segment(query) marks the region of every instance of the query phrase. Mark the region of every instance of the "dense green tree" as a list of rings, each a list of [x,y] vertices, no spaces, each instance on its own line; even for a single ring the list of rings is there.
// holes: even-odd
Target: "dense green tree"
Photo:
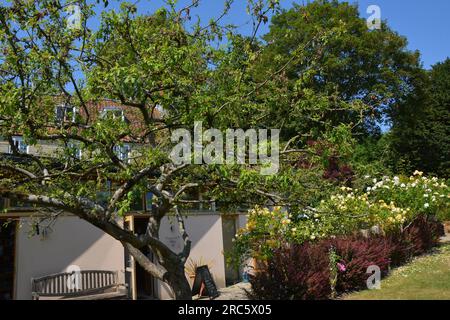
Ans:
[[[284,124],[286,134],[291,135],[296,132],[311,128],[321,129],[327,124],[336,125],[342,123],[363,124],[358,126],[359,130],[371,133],[379,133],[379,124],[385,117],[387,112],[400,101],[407,98],[415,89],[414,80],[416,72],[420,69],[418,53],[406,50],[407,40],[393,31],[383,22],[379,30],[369,30],[365,19],[360,17],[357,6],[335,0],[316,0],[304,5],[295,4],[292,8],[272,17],[269,33],[263,37],[267,44],[260,61],[256,67],[256,74],[262,77],[283,65],[288,61],[292,61],[282,72],[288,80],[286,84],[289,97],[279,101],[267,116],[268,122]],[[316,35],[338,27],[339,34],[318,47],[315,42]],[[307,59],[299,60],[292,56],[293,51],[300,46],[309,44]],[[352,103],[353,109],[342,108],[341,102]],[[314,104],[317,113],[311,114],[310,102]],[[305,98],[315,96],[315,101]],[[364,120],[359,122],[362,113]]]
[[[436,174],[445,177],[450,177],[450,58],[433,66],[422,82],[422,89],[416,94],[415,98],[407,101],[397,109],[394,115],[392,132],[390,133],[393,165],[396,170],[409,173],[417,169],[430,174]]]

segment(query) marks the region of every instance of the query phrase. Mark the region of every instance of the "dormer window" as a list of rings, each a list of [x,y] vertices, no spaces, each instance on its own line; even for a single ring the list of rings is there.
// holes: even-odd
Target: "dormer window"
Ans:
[[[73,158],[80,160],[82,156],[82,153],[81,148],[79,144],[75,142],[69,142],[67,145],[69,150],[70,156]]]
[[[70,122],[74,123],[76,120],[76,108],[71,106],[65,105],[60,105],[55,108],[55,118],[57,123],[61,123]]]
[[[24,141],[23,137],[17,136],[13,136],[12,139],[14,145],[18,151],[20,153],[27,154],[29,150],[29,148],[27,144]],[[13,147],[12,149],[10,145],[9,149],[9,153],[13,154]]]
[[[129,157],[129,153],[131,152],[131,146],[127,144],[121,144],[123,145],[118,145],[114,146],[113,151],[120,161],[128,161]]]
[[[101,118],[108,119],[119,119],[123,121],[125,120],[125,118],[123,110],[117,107],[106,107],[102,110],[101,114]]]

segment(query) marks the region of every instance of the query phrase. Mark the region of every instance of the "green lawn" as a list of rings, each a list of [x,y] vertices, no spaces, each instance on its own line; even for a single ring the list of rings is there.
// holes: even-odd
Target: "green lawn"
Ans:
[[[342,298],[348,300],[439,300],[450,300],[450,244],[448,243],[436,249],[432,254],[416,258],[410,263],[392,271],[391,275],[381,281],[381,290],[368,290],[348,295]]]

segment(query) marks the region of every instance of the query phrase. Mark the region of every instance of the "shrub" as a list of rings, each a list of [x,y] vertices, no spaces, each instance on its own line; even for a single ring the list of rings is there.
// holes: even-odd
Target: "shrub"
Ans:
[[[251,277],[252,291],[250,297],[254,299],[273,299],[318,300],[330,298],[332,291],[330,278],[331,274],[330,270],[334,268],[338,271],[335,290],[338,294],[366,288],[366,282],[369,276],[366,272],[369,266],[375,265],[380,268],[381,276],[386,276],[391,266],[398,266],[405,263],[413,256],[425,253],[438,244],[439,238],[443,231],[443,227],[435,218],[424,215],[420,215],[400,232],[387,236],[375,236],[367,238],[360,236],[346,236],[322,240],[315,243],[307,242],[300,245],[285,246],[274,250],[274,254],[268,260],[266,270]],[[330,248],[338,257],[338,266],[330,266]]]
[[[276,299],[315,300],[328,299],[331,294],[329,249],[333,248],[340,259],[339,263],[345,270],[338,270],[338,276],[335,290],[339,293],[365,288],[368,276],[366,272],[369,265],[378,265],[384,276],[388,271],[391,242],[384,238],[342,237],[330,240],[323,240],[316,243],[308,243],[277,249],[269,260],[265,272],[260,272],[251,278],[252,290],[251,299]]]
[[[330,242],[335,248],[336,252],[341,258],[341,262],[345,267],[345,271],[339,273],[336,287],[336,291],[340,293],[363,289],[366,288],[366,281],[369,276],[366,272],[368,267],[374,265],[379,267],[383,277],[389,272],[390,259],[390,255],[394,245],[389,239],[381,237],[369,238],[360,238],[338,238]]]
[[[269,299],[282,300],[312,300],[327,299],[331,293],[329,264],[327,248],[321,244],[305,243],[301,245],[295,245],[277,249],[268,261],[266,270],[250,277],[250,281],[252,285],[252,292],[249,298],[261,300]]]
[[[437,246],[439,242],[439,238],[445,234],[443,225],[433,216],[419,215],[413,222],[405,226],[401,232],[394,233],[389,235],[389,239],[393,244],[391,255],[391,266],[395,267],[403,264],[408,261],[413,257],[429,252],[432,248]]]

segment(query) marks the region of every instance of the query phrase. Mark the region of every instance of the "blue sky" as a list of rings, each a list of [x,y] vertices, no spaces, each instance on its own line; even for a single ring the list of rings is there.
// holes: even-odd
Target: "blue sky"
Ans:
[[[382,19],[386,19],[391,28],[407,38],[409,42],[409,49],[414,50],[420,50],[424,67],[428,68],[437,62],[445,60],[450,54],[450,18],[448,18],[450,11],[450,0],[431,0],[427,1],[419,0],[366,0],[352,1],[349,3],[358,3],[360,11],[362,17],[368,17],[366,10],[369,5],[376,5],[380,6]],[[225,21],[239,26],[242,33],[250,33],[252,29],[252,25],[246,12],[246,0],[235,0],[231,12]],[[203,0],[201,6],[194,11],[206,23],[209,19],[217,16],[223,7],[223,0]],[[151,13],[157,8],[163,5],[163,0],[141,0],[138,5],[140,12]],[[281,4],[283,8],[291,8],[294,1],[290,0],[280,0]],[[264,33],[268,31],[268,25],[261,27],[261,32]],[[116,1],[111,1],[111,7],[118,6]],[[186,0],[180,0],[180,6],[189,2]],[[307,0],[298,0],[297,3],[307,3]]]

